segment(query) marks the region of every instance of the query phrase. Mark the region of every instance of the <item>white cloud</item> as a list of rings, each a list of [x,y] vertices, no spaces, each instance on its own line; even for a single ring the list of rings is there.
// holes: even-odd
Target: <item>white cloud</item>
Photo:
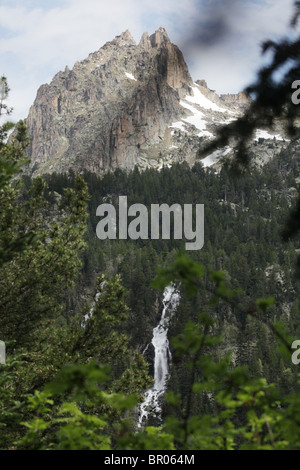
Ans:
[[[237,91],[249,83],[249,76],[258,66],[260,41],[284,30],[292,11],[288,4],[279,0],[258,2],[251,0],[236,3],[229,9],[232,2],[185,0],[184,2],[177,0],[125,0],[84,0],[66,0],[50,2],[33,0],[2,0],[0,7],[0,61],[2,68],[0,72],[7,75],[12,92],[10,102],[15,107],[14,119],[25,117],[35,97],[37,88],[43,83],[50,81],[54,74],[66,66],[72,67],[76,60],[81,60],[123,31],[129,29],[137,42],[144,31],[151,33],[160,26],[165,26],[172,41],[182,48],[194,79],[203,78],[207,80],[209,86],[220,92],[227,92]],[[225,36],[211,45],[199,45],[199,28],[204,28],[212,22],[211,32],[216,36],[218,23],[214,24],[213,20],[219,17],[224,20],[227,28]],[[215,5],[212,17],[207,5]],[[228,8],[224,9],[224,3]]]
[[[224,14],[223,20],[226,24],[226,32],[219,40],[212,44],[206,43],[200,38],[196,43],[193,39],[193,32],[183,45],[183,51],[188,62],[193,62],[192,70],[194,77],[205,79],[210,87],[214,89],[219,93],[236,92],[249,85],[254,78],[259,67],[265,60],[260,54],[262,42],[267,39],[279,39],[286,32],[293,10],[293,2],[283,2],[280,0],[262,1],[249,0],[233,4]]]

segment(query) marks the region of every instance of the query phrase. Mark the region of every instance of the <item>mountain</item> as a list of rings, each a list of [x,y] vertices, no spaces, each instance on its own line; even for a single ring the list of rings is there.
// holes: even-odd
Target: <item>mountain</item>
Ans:
[[[160,28],[149,37],[146,32],[137,45],[128,30],[80,62],[76,62],[72,70],[67,67],[64,71],[57,73],[51,82],[40,87],[26,121],[31,142],[29,150],[30,164],[27,172],[33,175],[67,171],[71,168],[77,171],[88,170],[99,174],[118,168],[129,170],[137,165],[142,169],[149,167],[157,168],[185,160],[190,164],[194,163],[204,142],[213,138],[218,125],[228,123],[239,116],[248,105],[250,98],[243,93],[220,95],[209,89],[204,79],[193,82],[181,51],[170,40],[164,28]],[[228,147],[216,151],[202,160],[205,167],[215,164],[221,156],[230,155],[232,149]],[[253,145],[261,138],[274,140],[275,149],[280,150],[285,141],[278,133],[276,137],[261,131]],[[274,154],[274,148],[266,146],[259,146],[258,159],[263,162]]]

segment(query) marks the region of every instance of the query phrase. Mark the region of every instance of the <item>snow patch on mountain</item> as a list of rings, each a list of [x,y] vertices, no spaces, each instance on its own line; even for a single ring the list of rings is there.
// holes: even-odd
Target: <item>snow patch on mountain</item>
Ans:
[[[182,121],[178,121],[173,123],[169,126],[169,128],[173,128],[178,129],[182,131],[185,131],[184,123]],[[171,132],[171,135],[173,135],[173,132]]]
[[[132,80],[137,81],[137,79],[130,73],[125,72],[126,77]]]
[[[186,96],[185,99],[186,100],[192,103],[198,104],[200,106],[205,109],[209,109],[215,111],[222,112],[222,113],[226,112],[230,112],[230,111],[224,108],[219,107],[218,105],[214,103],[203,95],[197,86],[192,88],[194,95],[195,96]]]
[[[189,110],[193,115],[186,118],[182,118],[184,119],[182,120],[194,126],[202,132],[198,135],[200,136],[204,135],[211,136],[213,135],[206,130],[207,121],[206,121],[204,113],[198,110],[194,107],[185,102],[185,101],[181,100],[180,103],[181,106]]]
[[[282,140],[280,141],[286,140],[279,134],[273,135],[268,132],[269,131],[259,129],[257,130],[256,131],[256,136],[254,140],[257,141],[259,140],[259,138],[269,139],[273,139],[275,138],[277,140]]]
[[[232,151],[232,148],[227,146],[223,149],[219,149],[215,151],[203,159],[201,161],[204,167],[209,167],[217,163],[220,158],[227,155],[228,154]]]

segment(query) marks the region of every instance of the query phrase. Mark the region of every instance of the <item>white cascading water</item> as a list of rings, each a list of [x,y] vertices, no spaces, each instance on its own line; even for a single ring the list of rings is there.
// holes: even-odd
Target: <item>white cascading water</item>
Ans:
[[[81,327],[84,328],[86,327],[86,324],[91,317],[92,317],[94,310],[95,306],[100,295],[100,292],[97,292],[95,296],[94,302],[93,302],[88,314],[84,315],[84,318],[81,324]]]
[[[153,334],[152,343],[154,347],[155,354],[154,363],[154,384],[145,394],[145,399],[140,408],[140,413],[138,423],[138,427],[142,426],[144,420],[147,421],[148,415],[151,414],[155,415],[159,420],[161,416],[161,408],[160,401],[166,389],[166,383],[169,373],[169,367],[171,358],[171,354],[169,348],[169,342],[167,336],[169,323],[180,301],[180,296],[173,284],[165,288],[163,296],[163,309],[161,319],[158,325],[153,330]]]
[[[106,283],[106,281],[103,281],[100,286],[101,290],[96,292],[93,303],[92,304],[90,308],[89,313],[85,315],[83,320],[81,324],[81,327],[85,328],[87,322],[92,316],[98,299],[101,293],[101,292],[105,287]]]

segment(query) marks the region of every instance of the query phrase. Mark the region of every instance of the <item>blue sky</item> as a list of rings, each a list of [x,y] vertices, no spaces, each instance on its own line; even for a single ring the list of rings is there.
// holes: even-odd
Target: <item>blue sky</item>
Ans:
[[[53,76],[67,65],[71,68],[77,60],[81,60],[123,31],[129,29],[137,42],[145,30],[150,34],[160,26],[165,27],[171,40],[180,47],[183,52],[194,80],[205,79],[210,87],[220,93],[236,92],[244,88],[255,77],[255,73],[262,61],[260,54],[260,43],[267,38],[276,39],[285,33],[292,13],[293,1],[288,0],[110,0],[0,0],[0,74],[6,74],[11,88],[10,105],[14,107],[14,120],[26,117],[30,106],[33,102],[38,88],[41,84],[50,82]]]

